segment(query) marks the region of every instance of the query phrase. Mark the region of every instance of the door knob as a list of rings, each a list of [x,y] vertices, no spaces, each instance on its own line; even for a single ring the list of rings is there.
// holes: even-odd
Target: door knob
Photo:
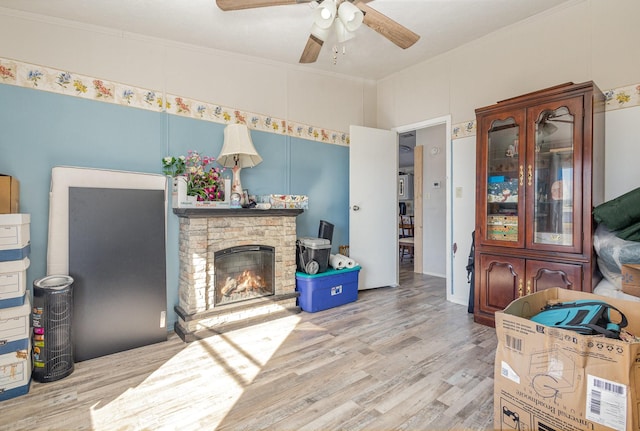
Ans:
[[[354,211],[358,211],[360,209],[359,206],[355,205],[352,207]]]

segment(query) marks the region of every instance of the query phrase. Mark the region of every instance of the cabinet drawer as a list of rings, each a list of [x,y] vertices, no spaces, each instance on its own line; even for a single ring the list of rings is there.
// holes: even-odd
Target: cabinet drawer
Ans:
[[[510,233],[492,232],[488,232],[487,237],[490,240],[508,241],[515,242],[518,240],[518,236],[517,232],[515,233]]]
[[[518,216],[490,215],[487,218],[487,225],[510,225],[517,226],[518,222]]]

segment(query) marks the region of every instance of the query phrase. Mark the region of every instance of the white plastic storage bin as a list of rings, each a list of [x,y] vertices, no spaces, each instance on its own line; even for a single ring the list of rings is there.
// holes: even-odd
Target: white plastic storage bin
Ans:
[[[29,299],[25,294],[24,302],[22,306],[0,309],[0,355],[21,350],[27,349],[30,336],[30,317],[31,307]]]
[[[0,401],[2,401],[24,395],[28,393],[31,380],[32,364],[30,346],[28,343],[26,349],[20,349],[4,354],[0,355]]]
[[[0,249],[4,250],[15,249],[19,249],[24,247],[30,242],[30,214],[0,214]]]
[[[0,261],[0,308],[16,307],[23,304],[26,290],[26,270],[30,264],[30,259],[26,257],[20,260],[8,261]]]
[[[322,273],[328,270],[329,260],[331,249],[330,239],[303,237],[297,239],[297,268],[299,272],[310,274]]]

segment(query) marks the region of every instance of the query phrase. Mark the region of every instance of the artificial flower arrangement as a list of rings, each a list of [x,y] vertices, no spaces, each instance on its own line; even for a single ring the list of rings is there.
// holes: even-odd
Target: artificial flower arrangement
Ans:
[[[187,196],[195,196],[197,201],[205,202],[216,201],[224,201],[225,197],[224,182],[222,175],[224,168],[217,165],[215,158],[201,155],[196,151],[189,150],[186,157],[182,155],[178,157],[169,156],[162,159],[163,171],[166,175],[174,177],[184,176],[187,184]]]

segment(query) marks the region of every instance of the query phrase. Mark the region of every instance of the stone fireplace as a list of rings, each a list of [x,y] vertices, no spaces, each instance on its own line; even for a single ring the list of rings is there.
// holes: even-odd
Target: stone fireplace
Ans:
[[[184,341],[188,342],[236,328],[300,312],[300,308],[296,305],[298,294],[295,290],[296,254],[296,218],[303,210],[212,209],[184,209],[174,208],[174,213],[179,216],[179,304],[174,308],[179,318],[174,330]]]

